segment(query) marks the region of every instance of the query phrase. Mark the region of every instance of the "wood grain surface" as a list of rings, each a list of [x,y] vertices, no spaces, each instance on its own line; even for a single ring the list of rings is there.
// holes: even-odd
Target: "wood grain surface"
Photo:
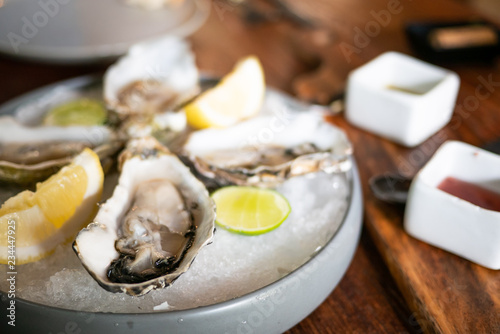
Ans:
[[[349,125],[342,116],[333,117],[332,121],[346,131],[353,142],[363,184],[365,204],[365,226],[410,309],[410,314],[396,313],[406,328],[392,327],[381,310],[382,324],[376,316],[366,321],[366,307],[378,308],[379,304],[363,300],[359,295],[349,300],[358,302],[359,320],[361,332],[396,332],[402,330],[447,333],[500,333],[500,273],[480,266],[417,240],[407,235],[402,228],[404,208],[388,205],[374,198],[367,186],[370,176],[386,172],[397,172],[412,177],[445,140],[456,139],[478,146],[500,138],[500,94],[497,90],[500,86],[500,71],[497,64],[440,64],[457,72],[462,80],[453,119],[447,126],[418,147],[408,149]],[[388,1],[384,0],[318,1],[287,2],[292,8],[335,34],[335,42],[322,48],[313,45],[310,53],[316,52],[317,63],[328,65],[333,77],[345,80],[348,72],[385,51],[393,50],[413,55],[404,35],[404,24],[413,21],[435,21],[472,19],[478,16],[461,2],[442,0],[404,1]],[[227,50],[239,56],[242,50],[257,54],[263,61],[269,83],[294,94],[294,78],[312,76],[318,71],[295,62],[304,52],[298,52],[293,40],[311,33],[291,22],[272,22],[255,25],[245,24],[235,16],[227,15],[211,21],[213,27],[227,28],[219,43],[239,45],[236,49]],[[362,280],[364,276],[357,271],[362,253],[367,247],[364,239],[351,269],[340,286],[316,312],[289,333],[328,332],[359,331],[352,327],[338,327],[339,316],[331,318],[322,315],[337,309],[326,310],[335,299],[335,306],[343,302],[342,296],[336,296],[353,273],[355,280]],[[491,91],[487,98],[479,100],[476,88],[487,80],[491,83]],[[366,45],[355,42],[360,30],[368,34],[369,28],[373,32]],[[329,82],[318,77],[308,83],[316,92]],[[342,41],[358,49],[348,57],[340,48]],[[196,46],[210,40],[200,32],[193,37]],[[379,28],[374,28],[382,12],[392,13]],[[349,307],[343,306],[343,315],[349,314]],[[388,300],[390,305],[395,305],[396,298]],[[391,283],[382,281],[378,287]],[[336,83],[340,87],[344,82]]]
[[[373,197],[367,183],[370,176],[391,171],[413,176],[445,140],[456,139],[475,145],[482,145],[500,137],[500,68],[496,64],[439,64],[457,72],[462,79],[453,121],[419,147],[408,149],[352,126],[339,114],[330,120],[345,130],[353,143],[363,186],[365,205],[365,229],[351,266],[338,286],[318,309],[286,334],[314,333],[500,333],[500,272],[487,269],[408,236],[401,227],[404,208],[383,203]],[[316,23],[313,29],[304,27],[282,17],[257,23],[247,20],[243,7],[221,0],[213,0],[211,16],[206,24],[190,38],[200,69],[218,76],[227,73],[238,59],[249,54],[256,54],[263,62],[267,84],[310,99],[320,100],[342,89],[349,71],[386,51],[393,50],[413,55],[402,30],[406,22],[413,21],[465,19],[476,17],[475,13],[460,1],[448,0],[333,0],[287,1],[288,6]],[[0,103],[46,84],[89,73],[102,73],[109,64],[78,66],[61,66],[31,63],[0,57]],[[348,57],[339,49],[342,42],[355,46],[356,33],[377,22],[374,15],[397,5],[398,9],[362,47]],[[485,79],[492,82],[490,96],[472,105],[477,88]],[[325,33],[332,38],[324,44],[321,40]],[[319,42],[312,40],[319,36]]]

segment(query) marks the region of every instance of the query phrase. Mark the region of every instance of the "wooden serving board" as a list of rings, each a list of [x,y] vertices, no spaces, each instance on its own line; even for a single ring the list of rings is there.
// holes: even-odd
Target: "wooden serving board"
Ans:
[[[391,143],[382,141],[382,145],[370,144],[377,141],[368,134],[350,128],[343,119],[337,119],[333,122],[349,129],[349,134],[354,143],[357,161],[365,161],[359,169],[362,175],[365,206],[365,226],[369,232],[412,312],[408,322],[419,325],[424,332],[437,333],[500,333],[500,272],[488,269],[415,239],[407,234],[403,228],[404,207],[383,203],[374,197],[367,185],[367,181],[371,176],[388,171],[398,171],[398,162],[415,154],[421,154],[425,162],[434,149],[429,148],[429,153],[422,154],[422,147],[411,150],[404,149]]]
[[[353,143],[363,185],[365,205],[365,225],[412,312],[409,318],[405,320],[410,326],[419,326],[422,331],[432,333],[500,333],[500,271],[490,270],[409,236],[403,229],[404,207],[383,203],[375,198],[368,187],[368,180],[375,175],[388,172],[395,172],[412,177],[423,166],[442,143],[447,140],[459,140],[478,146],[500,139],[500,64],[457,64],[439,64],[457,72],[461,79],[461,85],[452,121],[443,129],[419,146],[409,149],[354,127],[347,123],[342,115],[332,116],[330,121],[346,130]],[[422,0],[418,1],[397,1],[402,9],[390,21],[360,52],[353,55],[354,62],[345,62],[344,67],[353,68],[386,51],[393,50],[413,55],[404,35],[404,24],[411,21],[448,20],[460,20],[477,17],[463,2],[447,0]],[[362,28],[374,19],[373,13],[388,9],[388,1],[344,1],[336,8],[333,1],[320,1],[324,6],[331,5],[332,20],[341,17],[352,18],[352,22],[345,20],[348,29]],[[353,44],[353,37],[339,36],[347,43]],[[487,96],[481,96],[477,91],[484,92]],[[311,4],[310,11],[315,12]]]
[[[402,227],[404,208],[386,204],[374,198],[368,187],[368,179],[374,175],[387,172],[398,172],[412,177],[446,139],[458,139],[479,147],[500,137],[500,70],[497,65],[469,64],[443,65],[457,72],[462,80],[454,117],[450,124],[418,147],[408,149],[354,127],[346,122],[342,114],[332,117],[331,121],[345,130],[353,143],[363,186],[365,205],[365,226],[411,310],[407,319],[402,319],[408,329],[433,333],[500,333],[500,272],[487,269],[459,257],[410,237]],[[210,68],[218,74],[227,72],[237,58],[250,53],[257,54],[263,63],[268,84],[294,94],[313,95],[330,83],[329,79],[345,80],[349,71],[389,50],[413,54],[404,35],[404,24],[411,21],[446,20],[462,20],[476,16],[459,0],[353,0],[347,1],[317,0],[312,1],[287,1],[290,7],[311,19],[320,27],[331,32],[333,42],[322,47],[311,42],[315,31],[289,23],[274,23],[251,26],[242,24],[241,16],[237,15],[240,8],[228,6],[221,2],[215,2],[217,16],[212,16],[208,26],[193,37],[195,49],[205,56],[198,58],[199,66]],[[375,15],[390,10],[392,14],[365,45],[355,44],[358,32],[378,22]],[[488,97],[475,104],[476,89],[484,80],[492,82]],[[340,48],[342,42],[358,48],[347,58]],[[215,35],[225,36],[215,40],[209,38]],[[320,61],[319,69],[310,64]],[[221,54],[220,48],[228,51]]]

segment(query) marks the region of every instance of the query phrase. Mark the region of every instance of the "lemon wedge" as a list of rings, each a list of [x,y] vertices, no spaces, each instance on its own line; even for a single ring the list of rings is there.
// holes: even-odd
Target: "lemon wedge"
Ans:
[[[21,264],[36,261],[52,253],[56,246],[74,237],[77,232],[92,219],[98,208],[96,204],[101,198],[104,176],[98,155],[88,148],[74,158],[71,163],[45,181],[37,184],[35,192],[26,190],[7,200],[0,209],[0,263],[7,264]]]
[[[291,212],[291,208],[286,198],[275,190],[244,186],[230,186],[219,189],[212,194],[212,198],[216,204],[216,223],[220,226],[230,231],[241,234],[252,235],[262,234],[270,231],[276,228],[282,224]]]
[[[200,129],[212,127],[227,127],[241,120],[252,116],[259,112],[264,98],[265,90],[265,83],[263,69],[257,57],[253,56],[249,56],[236,64],[232,72],[228,74],[214,87],[204,92],[193,101],[184,107],[188,124],[195,129]]]

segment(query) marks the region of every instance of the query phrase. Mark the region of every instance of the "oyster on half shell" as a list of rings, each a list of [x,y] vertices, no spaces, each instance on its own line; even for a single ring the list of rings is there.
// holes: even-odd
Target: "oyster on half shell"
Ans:
[[[193,97],[199,92],[198,77],[198,72],[193,55],[187,42],[179,37],[169,36],[151,41],[140,43],[132,46],[127,54],[121,58],[106,71],[104,78],[104,99],[108,108],[115,111],[123,118],[130,116],[146,115],[170,111],[180,104]]]
[[[274,187],[291,177],[319,171],[330,173],[347,171],[351,166],[352,146],[343,132],[333,125],[325,121],[322,116],[311,112],[288,112],[285,117],[265,113],[227,128],[219,129],[208,129],[192,133],[182,148],[182,153],[194,166],[197,172],[205,177],[211,187],[223,186],[228,184],[247,185],[266,187]],[[215,185],[210,183],[215,180]]]
[[[30,95],[29,99],[13,108],[6,108],[7,113],[0,116],[0,181],[25,185],[45,179],[56,172],[63,166],[67,164],[86,147],[90,148],[97,153],[105,170],[113,164],[112,156],[123,147],[123,136],[113,127],[112,116],[108,114],[108,122],[104,125],[57,126],[51,125],[45,125],[47,116],[53,110],[68,103],[86,99],[100,103],[102,92],[101,82],[90,77],[76,79],[43,90],[43,94],[36,92]],[[86,82],[84,86],[78,84],[82,82]]]
[[[101,206],[93,222],[80,232],[76,238],[73,247],[85,268],[103,288],[112,292],[125,292],[131,295],[144,295],[153,289],[166,287],[182,274],[187,271],[200,249],[211,242],[213,237],[215,216],[215,206],[203,184],[195,178],[179,159],[151,137],[131,140],[120,156],[121,173],[112,197]]]
[[[71,161],[73,157],[79,153],[86,147],[92,148],[97,153],[103,164],[122,146],[122,142],[113,130],[106,126],[71,126],[67,127],[51,126],[28,126],[21,123],[11,116],[1,116],[0,121],[0,181],[24,184],[35,182],[46,178]]]

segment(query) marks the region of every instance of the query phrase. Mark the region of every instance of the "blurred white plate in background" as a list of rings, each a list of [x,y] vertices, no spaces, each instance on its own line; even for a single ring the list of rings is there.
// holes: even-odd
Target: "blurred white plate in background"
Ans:
[[[210,8],[210,0],[184,0],[180,5],[154,10],[149,10],[125,4],[123,0],[102,0],[98,1],[70,0],[0,0],[0,52],[13,56],[55,63],[77,63],[98,61],[116,57],[125,53],[132,44],[167,34],[185,36],[191,34],[203,24],[208,16]]]

